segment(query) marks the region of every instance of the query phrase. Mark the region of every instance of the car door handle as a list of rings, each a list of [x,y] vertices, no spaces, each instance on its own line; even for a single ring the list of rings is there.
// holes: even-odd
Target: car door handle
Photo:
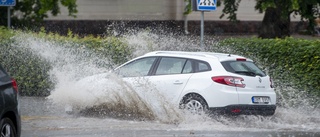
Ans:
[[[183,84],[183,82],[179,80],[177,80],[172,83],[174,84]]]

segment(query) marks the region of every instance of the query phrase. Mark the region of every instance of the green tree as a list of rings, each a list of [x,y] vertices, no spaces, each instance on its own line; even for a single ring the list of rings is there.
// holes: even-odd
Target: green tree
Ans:
[[[320,0],[256,0],[256,4],[255,9],[261,13],[265,12],[265,14],[259,32],[259,37],[264,38],[283,38],[290,35],[290,14],[300,15],[302,20],[308,20],[308,32],[313,33],[315,32],[314,28],[315,24],[315,18],[319,17],[320,9]],[[236,12],[237,12],[241,0],[218,0],[218,4],[224,3],[223,13],[221,17],[228,15],[228,19],[232,21],[238,21]]]
[[[76,0],[16,0],[16,6],[14,6],[11,10],[12,26],[22,28],[34,28],[40,26],[45,17],[46,18],[47,18],[49,14],[56,16],[60,13],[60,8],[59,6],[61,5],[68,8],[69,16],[71,16],[75,17],[76,12],[77,14],[77,9]],[[0,25],[7,25],[7,7],[0,7]]]

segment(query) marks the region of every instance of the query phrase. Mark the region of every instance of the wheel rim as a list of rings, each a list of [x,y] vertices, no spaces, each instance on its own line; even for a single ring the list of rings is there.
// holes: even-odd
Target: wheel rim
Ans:
[[[4,124],[6,125],[3,125],[1,132],[1,137],[10,137],[11,135],[11,126],[8,124]]]
[[[204,108],[202,104],[200,104],[202,103],[196,100],[190,100],[186,105],[186,109],[193,114],[200,114],[204,112]]]

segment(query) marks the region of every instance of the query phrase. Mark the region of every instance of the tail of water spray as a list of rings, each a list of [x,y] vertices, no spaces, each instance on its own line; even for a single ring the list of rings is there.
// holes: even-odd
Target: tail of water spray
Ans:
[[[154,120],[155,116],[150,107],[150,106],[139,97],[130,86],[117,77],[109,73],[104,73],[106,74],[102,74],[84,78],[79,81],[73,81],[70,83],[62,83],[57,85],[57,87],[48,98],[53,100],[54,102],[58,102],[61,104],[69,105],[77,110],[81,110],[81,113],[87,115],[98,115],[103,116],[122,117],[134,117],[147,119]]]

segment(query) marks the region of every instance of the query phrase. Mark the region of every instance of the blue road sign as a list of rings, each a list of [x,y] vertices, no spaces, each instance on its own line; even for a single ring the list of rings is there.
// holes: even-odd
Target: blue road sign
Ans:
[[[212,11],[216,10],[216,0],[197,0],[197,10],[202,11]]]
[[[15,6],[16,4],[16,0],[0,0],[0,6]]]

